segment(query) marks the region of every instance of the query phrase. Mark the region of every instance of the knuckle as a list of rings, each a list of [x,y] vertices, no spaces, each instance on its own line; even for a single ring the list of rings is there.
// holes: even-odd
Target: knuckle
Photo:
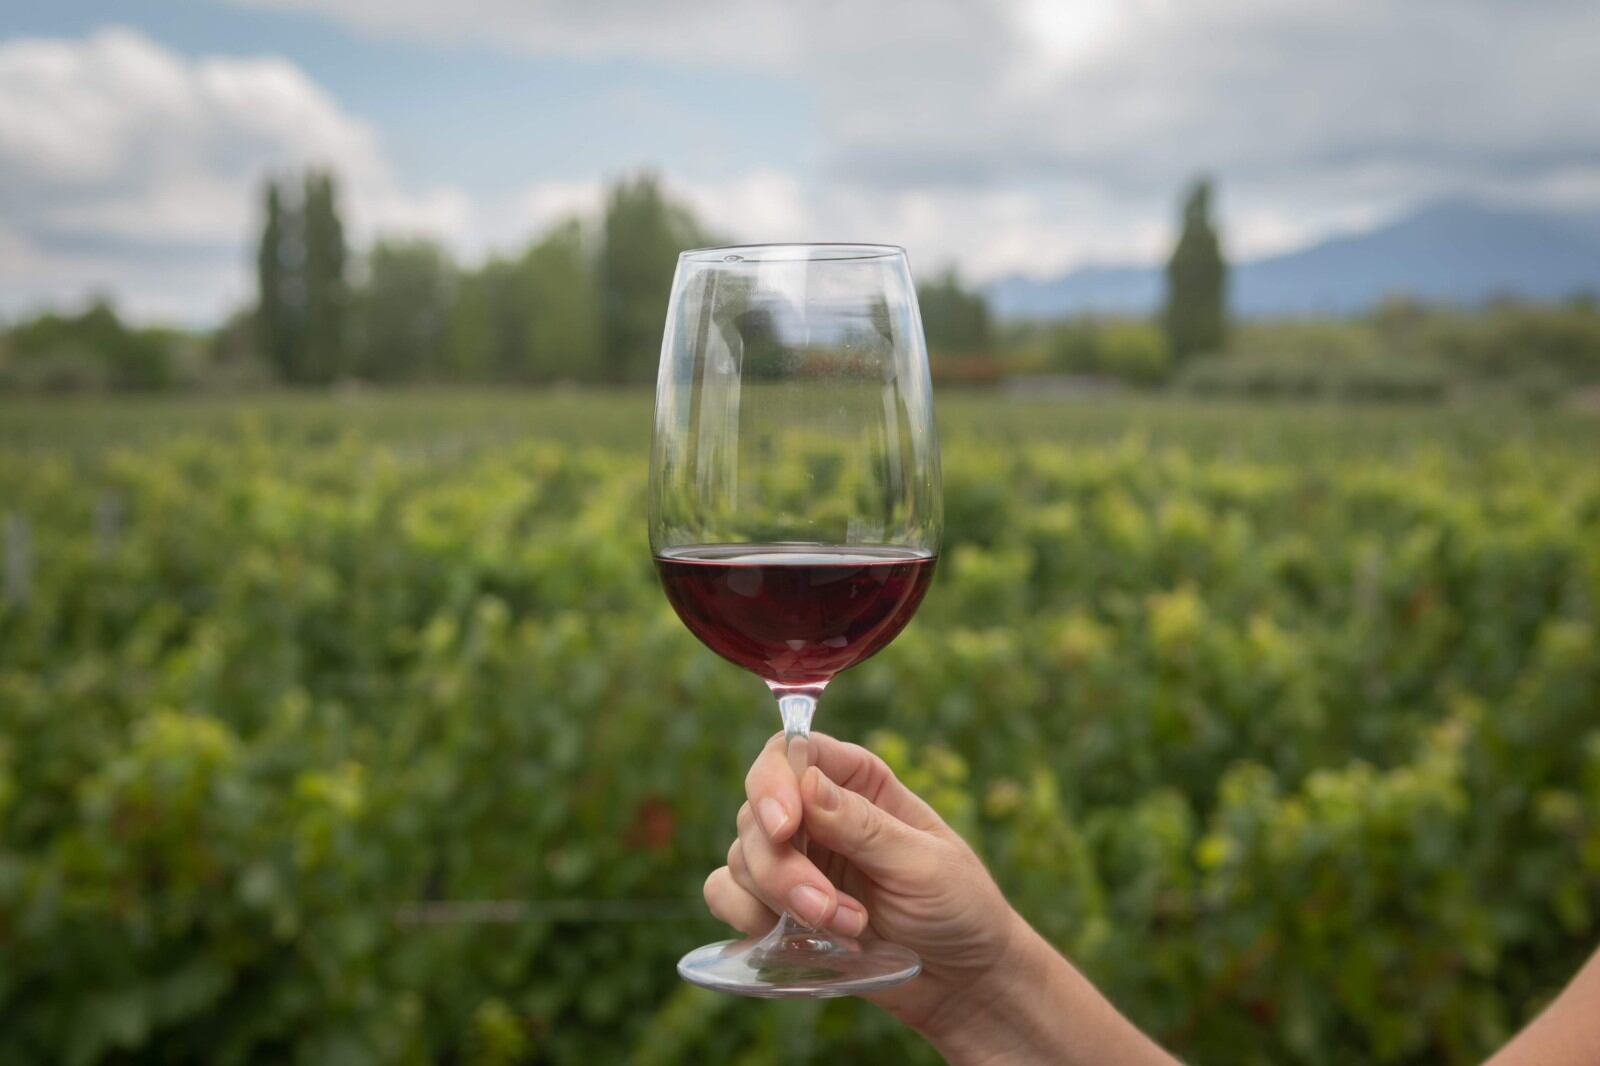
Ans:
[[[844,742],[844,747],[849,751],[854,761],[862,765],[870,766],[877,770],[888,772],[888,765],[883,759],[870,749],[860,744],[853,742]]]
[[[852,756],[853,770],[845,781],[839,783],[854,791],[872,797],[877,796],[886,785],[894,783],[897,779],[891,767],[879,755],[861,745],[850,742],[847,746]]]
[[[855,842],[859,847],[867,849],[881,847],[885,842],[886,831],[884,820],[876,815],[876,811],[865,803],[855,805],[855,813],[853,817]]]
[[[754,894],[766,899],[783,899],[795,878],[791,865],[783,862],[771,862],[763,865],[759,868],[753,868],[748,871]]]
[[[941,842],[937,845],[913,850],[913,875],[920,881],[954,884],[960,883],[965,875],[965,865],[958,851]]]
[[[723,892],[723,882],[729,872],[727,867],[719,867],[708,875],[703,885],[703,896],[708,908],[715,916],[718,912],[718,902]]]
[[[740,833],[748,831],[754,823],[754,814],[750,803],[746,801],[739,809],[736,816],[736,826]]]
[[[726,858],[726,868],[731,872],[737,872],[743,870],[746,866],[742,845],[740,841],[736,840],[729,847]]]

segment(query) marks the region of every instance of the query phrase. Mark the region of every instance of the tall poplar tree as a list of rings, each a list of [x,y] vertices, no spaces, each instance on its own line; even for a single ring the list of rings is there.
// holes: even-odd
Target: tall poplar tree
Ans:
[[[325,170],[305,174],[303,206],[304,280],[306,303],[304,381],[330,382],[346,372],[346,322],[349,300],[346,272],[347,251],[342,223],[339,217],[334,177]]]
[[[1219,239],[1210,216],[1211,183],[1201,178],[1191,186],[1185,198],[1182,232],[1167,267],[1167,299],[1163,321],[1174,357],[1179,360],[1220,349],[1225,336],[1227,269],[1221,251]]]
[[[264,189],[265,218],[257,253],[258,299],[256,318],[256,329],[260,353],[279,378],[285,380],[292,379],[295,355],[299,345],[295,335],[299,311],[293,304],[290,279],[286,275],[294,227],[277,182],[269,180]]]
[[[346,325],[349,297],[346,273],[347,250],[338,210],[334,179],[328,172],[307,172],[297,189],[288,183],[269,179],[264,192],[265,217],[257,252],[258,303],[256,317],[258,337],[262,353],[280,380],[294,384],[327,383],[347,370]]]

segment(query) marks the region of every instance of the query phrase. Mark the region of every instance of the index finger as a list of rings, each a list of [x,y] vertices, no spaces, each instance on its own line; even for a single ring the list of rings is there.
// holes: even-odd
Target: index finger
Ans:
[[[796,738],[793,744],[788,743],[784,733],[780,732],[771,737],[748,771],[745,781],[747,799],[768,839],[777,844],[791,837],[799,826],[803,807],[799,791],[799,777],[806,767],[811,738]]]
[[[883,760],[863,746],[838,740],[826,734],[815,732],[788,745],[782,732],[771,737],[749,770],[745,781],[747,797],[769,839],[777,843],[789,838],[799,825],[803,809],[799,789],[799,779],[808,765],[815,764],[834,782],[861,795],[896,818],[917,829],[932,830],[944,824],[931,807],[902,784]]]

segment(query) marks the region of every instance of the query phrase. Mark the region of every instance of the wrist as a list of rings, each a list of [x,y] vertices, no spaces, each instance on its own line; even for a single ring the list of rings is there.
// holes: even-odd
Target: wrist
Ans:
[[[989,969],[940,1002],[915,1027],[952,1065],[967,1066],[1002,1063],[1035,1063],[1068,1066],[1114,1062],[1134,1066],[1177,1066],[1177,1062],[1127,1020],[1076,969],[1015,912],[1011,913],[1002,949]]]
[[[1031,1017],[1042,1001],[1041,990],[1049,982],[1052,965],[1065,966],[1065,962],[1015,910],[1008,910],[997,955],[983,972],[956,985],[913,1027],[951,1063],[974,1063],[1011,1056],[1023,1050],[1043,1019]]]

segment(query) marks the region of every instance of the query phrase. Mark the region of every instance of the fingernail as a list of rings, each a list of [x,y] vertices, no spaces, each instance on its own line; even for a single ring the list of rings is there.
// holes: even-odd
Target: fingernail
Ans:
[[[848,936],[858,937],[865,931],[868,921],[866,913],[848,901],[842,900],[835,914],[833,925],[836,929]]]
[[[791,890],[790,904],[796,916],[805,921],[814,925],[820,922],[828,907],[828,896],[814,886],[803,884]]]
[[[767,835],[773,837],[782,830],[789,820],[789,816],[780,803],[774,799],[769,797],[761,800],[759,804],[760,818]]]
[[[817,805],[824,811],[833,811],[839,808],[840,802],[840,794],[837,786],[819,768],[817,772],[818,782],[815,792]]]

